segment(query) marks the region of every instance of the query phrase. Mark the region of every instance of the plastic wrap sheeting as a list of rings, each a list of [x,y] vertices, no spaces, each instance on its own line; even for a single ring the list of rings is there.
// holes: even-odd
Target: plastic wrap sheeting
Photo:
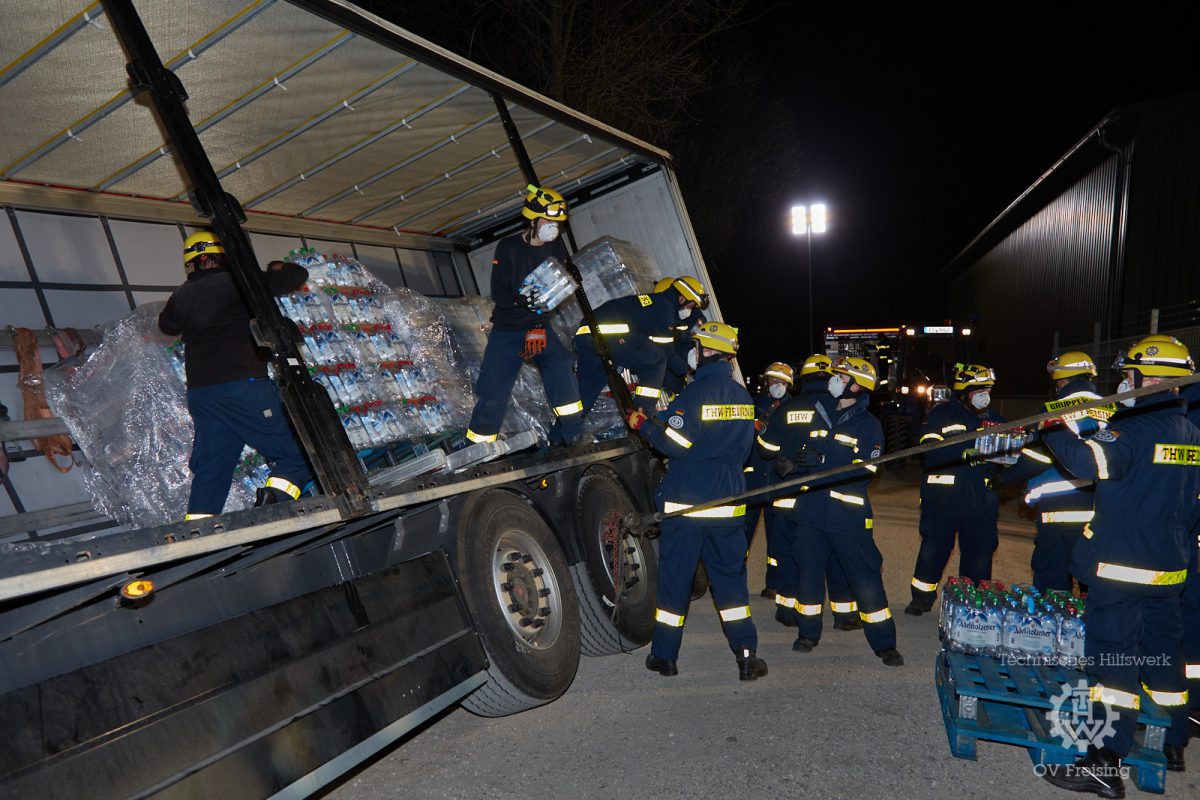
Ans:
[[[82,478],[97,510],[121,522],[141,526],[159,525],[182,519],[186,509],[192,479],[188,466],[194,431],[186,400],[186,388],[176,367],[177,357],[172,340],[158,332],[157,319],[164,302],[145,304],[109,326],[101,342],[82,365],[72,368],[53,368],[46,371],[47,396],[54,412],[63,420],[88,461]],[[245,480],[235,480],[224,511],[233,511],[251,506],[254,490]],[[243,458],[243,478],[247,465]]]
[[[649,292],[658,278],[658,270],[651,257],[631,243],[605,235],[582,247],[572,258],[582,277],[584,290],[591,306],[595,308],[614,298]],[[552,323],[566,341],[571,341],[582,322],[582,312],[576,300],[572,299],[562,304]]]
[[[473,296],[459,298],[434,300],[453,336],[453,347],[447,349],[453,368],[468,382],[463,396],[471,401],[466,411],[468,421],[475,402],[474,386],[477,381],[488,334],[484,328],[490,328],[489,321],[493,305],[489,299]],[[549,441],[549,430],[553,420],[548,407],[539,373],[531,365],[524,365],[518,374],[502,426],[502,431],[508,436],[524,431],[532,431],[544,447]]]

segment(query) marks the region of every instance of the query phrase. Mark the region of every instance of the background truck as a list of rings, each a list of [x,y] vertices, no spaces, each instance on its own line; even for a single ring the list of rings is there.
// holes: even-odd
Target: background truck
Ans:
[[[605,234],[636,242],[667,275],[694,275],[711,286],[666,153],[510,82],[340,0],[20,1],[6,5],[0,73],[0,324],[40,331],[41,359],[54,364],[53,333],[70,326],[94,344],[92,328],[169,294],[182,281],[181,242],[197,226],[212,227],[222,239],[262,341],[271,343],[287,409],[323,490],[298,502],[147,528],[119,525],[92,510],[79,468],[61,475],[30,443],[65,430],[58,419],[0,421],[0,438],[10,459],[0,509],[0,796],[301,795],[312,792],[458,701],[481,715],[509,714],[552,700],[569,687],[581,654],[601,655],[639,647],[652,635],[657,561],[652,546],[619,532],[616,521],[629,510],[649,510],[662,464],[634,438],[513,456],[453,473],[373,484],[317,386],[296,366],[297,346],[253,271],[299,247],[350,253],[386,282],[441,298],[485,293],[494,242],[520,225],[519,209],[527,182],[556,186],[569,197],[573,236],[584,243]],[[14,354],[0,353],[0,397],[15,410],[19,394]]]
[[[825,333],[825,353],[831,357],[842,355],[862,357],[871,361],[879,377],[877,388],[872,394],[872,411],[879,417],[884,428],[886,453],[915,446],[920,423],[932,402],[931,391],[934,386],[949,386],[955,363],[972,363],[979,331],[973,325],[958,325],[948,319],[927,323],[882,327],[827,329]],[[893,462],[893,466],[902,466],[902,462]]]

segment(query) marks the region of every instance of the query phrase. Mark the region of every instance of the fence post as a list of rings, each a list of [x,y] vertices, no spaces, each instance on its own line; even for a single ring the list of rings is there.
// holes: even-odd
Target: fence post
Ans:
[[[1149,333],[1154,334],[1158,333],[1159,327],[1159,309],[1153,308],[1150,312],[1150,328]]]
[[[1060,334],[1058,330],[1055,330],[1053,334],[1052,356],[1056,356],[1059,354],[1060,344]]]
[[[1093,339],[1093,348],[1092,350],[1093,354],[1099,353],[1101,340],[1101,330],[1102,326],[1100,321],[1094,322]],[[1099,358],[1099,355],[1093,355],[1093,358]]]

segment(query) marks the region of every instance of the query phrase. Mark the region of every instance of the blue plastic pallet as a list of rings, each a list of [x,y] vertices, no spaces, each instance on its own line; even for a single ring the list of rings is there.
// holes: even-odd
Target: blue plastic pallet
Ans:
[[[1065,667],[1008,665],[991,658],[942,651],[935,660],[935,678],[951,752],[955,757],[975,760],[977,740],[1004,742],[1026,747],[1033,764],[1072,764],[1080,754],[1076,750],[1064,747],[1059,739],[1050,734],[1051,725],[1044,712],[1054,707],[1051,698],[1060,692],[1064,684],[1077,682],[1085,673]],[[1134,780],[1140,790],[1162,794],[1165,789],[1166,759],[1162,752],[1166,731],[1170,724],[1169,716],[1142,692],[1139,721],[1144,727],[1140,743],[1123,762],[1134,769]]]

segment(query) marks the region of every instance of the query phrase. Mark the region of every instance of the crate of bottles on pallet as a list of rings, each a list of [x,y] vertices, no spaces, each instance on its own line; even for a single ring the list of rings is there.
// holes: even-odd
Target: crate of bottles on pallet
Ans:
[[[952,756],[975,760],[979,740],[1025,746],[1034,765],[1071,764],[1081,753],[1077,743],[1067,742],[1061,733],[1073,724],[1068,719],[1060,729],[1055,721],[1076,710],[1067,699],[1088,686],[1081,668],[1084,662],[1084,600],[1062,591],[1040,591],[1031,585],[950,577],[940,595],[939,624],[942,646],[935,660],[935,681]],[[1141,790],[1162,793],[1165,785],[1165,758],[1162,752],[1169,717],[1143,692],[1141,698],[1138,741],[1124,763],[1135,770],[1135,781]]]
[[[288,259],[309,270],[308,282],[297,291],[277,299],[282,313],[296,324],[302,337],[300,349],[314,380],[327,391],[353,447],[360,450],[441,433],[453,427],[450,412],[431,381],[409,356],[410,331],[398,330],[395,315],[388,315],[386,305],[394,297],[388,287],[376,280],[355,260],[334,254],[328,257],[309,249],[291,252]]]
[[[1000,581],[983,580],[977,583],[966,577],[949,577],[940,596],[939,631],[945,649],[951,652],[1024,661],[1029,663],[1077,666],[1084,655],[1084,600],[1067,592],[1054,590],[1042,591],[1028,584],[1006,584]]]

